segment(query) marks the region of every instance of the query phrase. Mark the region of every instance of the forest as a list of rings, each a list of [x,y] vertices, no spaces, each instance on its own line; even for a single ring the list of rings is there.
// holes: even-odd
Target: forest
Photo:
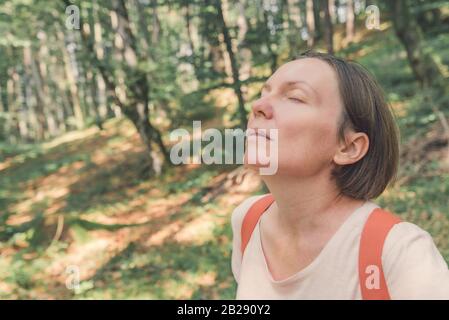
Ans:
[[[236,284],[231,271],[232,230],[230,217],[233,209],[250,195],[267,193],[258,175],[237,163],[208,164],[199,162],[173,163],[169,155],[175,142],[169,137],[173,131],[181,128],[192,134],[190,140],[201,138],[193,132],[193,121],[201,121],[203,129],[214,128],[223,133],[230,129],[245,130],[252,102],[257,99],[264,83],[279,66],[310,49],[357,61],[373,73],[381,85],[394,112],[400,131],[400,165],[397,181],[375,202],[429,232],[448,263],[449,255],[449,1],[389,0],[81,0],[0,0],[0,299],[231,299],[235,298]]]

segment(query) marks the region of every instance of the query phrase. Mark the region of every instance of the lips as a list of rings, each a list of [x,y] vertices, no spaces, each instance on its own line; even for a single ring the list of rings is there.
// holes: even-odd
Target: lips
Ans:
[[[269,136],[266,131],[267,131],[266,129],[250,128],[248,128],[248,130],[246,134],[246,137],[256,136],[257,137],[263,137],[268,140],[271,140]]]

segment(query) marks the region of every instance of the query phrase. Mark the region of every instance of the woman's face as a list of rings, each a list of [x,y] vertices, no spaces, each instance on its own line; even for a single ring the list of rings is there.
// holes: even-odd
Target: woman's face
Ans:
[[[255,147],[259,139],[266,139],[267,151],[271,143],[277,142],[278,148],[278,174],[285,174],[305,177],[314,175],[332,167],[332,162],[338,146],[338,127],[340,116],[342,112],[342,105],[339,93],[337,76],[332,68],[326,62],[313,58],[304,58],[283,64],[266,82],[263,87],[260,98],[253,103],[247,129],[266,129],[269,136],[269,129],[277,129],[277,140],[273,134],[267,139],[260,135],[256,136],[249,136],[247,140],[247,153],[244,161],[248,163],[248,151],[250,147]],[[262,165],[254,165],[259,168]]]

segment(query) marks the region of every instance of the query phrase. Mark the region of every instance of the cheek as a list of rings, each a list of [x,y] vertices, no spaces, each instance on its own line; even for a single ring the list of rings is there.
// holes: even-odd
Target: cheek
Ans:
[[[309,172],[318,170],[324,166],[329,165],[337,147],[336,126],[334,122],[319,116],[312,117],[303,117],[299,120],[292,118],[288,121],[279,124],[279,159],[280,166],[292,169],[302,169]]]

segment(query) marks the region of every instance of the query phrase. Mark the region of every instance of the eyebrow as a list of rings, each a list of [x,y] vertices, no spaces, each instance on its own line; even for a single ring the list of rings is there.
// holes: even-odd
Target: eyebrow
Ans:
[[[318,94],[316,90],[308,83],[307,82],[302,80],[297,80],[299,81],[290,81],[285,84],[285,86],[289,87],[299,84],[304,84],[310,89],[318,96]]]
[[[289,81],[283,84],[282,87],[290,87],[299,84],[304,84],[309,88],[318,96],[318,94],[316,90],[308,83],[306,81],[300,80],[296,80],[298,81]],[[264,83],[262,90],[266,90],[270,91],[271,89],[271,87],[269,83]]]

